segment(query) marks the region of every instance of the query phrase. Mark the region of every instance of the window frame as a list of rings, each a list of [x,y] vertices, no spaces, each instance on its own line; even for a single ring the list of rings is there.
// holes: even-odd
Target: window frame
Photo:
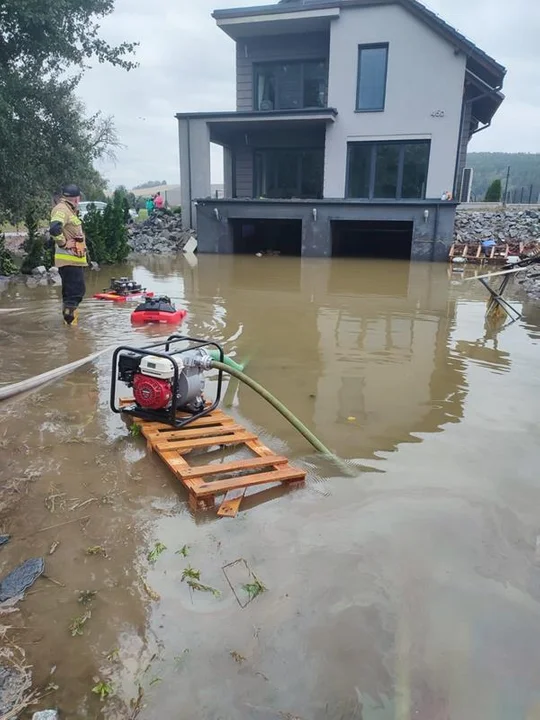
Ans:
[[[345,197],[349,199],[390,202],[397,202],[420,201],[425,200],[427,195],[427,182],[429,174],[431,156],[432,142],[430,138],[416,139],[393,140],[359,141],[351,141],[347,143],[346,180],[346,192]],[[428,149],[425,188],[423,197],[417,198],[402,198],[405,158],[405,148],[412,145],[426,145]],[[377,163],[377,148],[382,145],[397,145],[399,149],[399,154],[396,184],[396,198],[382,198],[376,197],[374,192],[376,183]],[[350,181],[351,153],[353,146],[362,146],[369,148],[370,159],[368,189],[368,197],[355,197],[350,194]]]
[[[282,152],[293,152],[298,153],[299,157],[297,160],[297,189],[301,189],[302,181],[302,177],[303,161],[301,157],[301,153],[312,152],[322,153],[322,177],[320,198],[315,196],[315,198],[304,196],[301,193],[292,197],[308,200],[315,200],[322,199],[324,191],[324,148],[309,145],[305,147],[287,147],[283,146],[277,147],[269,147],[263,146],[255,148],[253,154],[253,198],[256,199],[263,196],[257,191],[261,189],[257,187],[257,156],[263,156],[268,153],[276,155]],[[273,199],[289,199],[287,198],[270,198]]]
[[[388,41],[383,43],[361,44],[358,47],[357,73],[356,80],[356,103],[355,112],[360,113],[369,113],[384,112],[386,105],[387,84],[388,76],[389,54],[389,45]],[[361,62],[362,52],[365,50],[371,50],[373,49],[385,49],[386,51],[384,79],[384,93],[382,107],[378,108],[360,108],[360,90],[361,68]]]
[[[329,58],[321,57],[316,58],[309,58],[289,60],[276,60],[257,62],[253,62],[253,110],[257,112],[266,112],[259,109],[258,94],[258,78],[260,70],[274,66],[287,65],[300,65],[301,69],[301,106],[296,110],[315,109],[324,109],[328,107],[329,75]],[[325,105],[320,107],[318,106],[305,106],[305,89],[304,85],[305,77],[305,65],[309,63],[324,63],[326,71],[325,81],[326,79]],[[276,100],[279,96],[279,82],[276,76],[276,83],[275,88]],[[280,108],[274,107],[274,111],[279,112],[281,111],[286,112]]]

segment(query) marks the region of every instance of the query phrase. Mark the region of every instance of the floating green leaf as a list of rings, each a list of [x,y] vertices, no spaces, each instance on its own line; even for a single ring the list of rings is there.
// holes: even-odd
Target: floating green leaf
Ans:
[[[243,585],[243,589],[247,592],[251,601],[257,597],[267,591],[267,589],[264,585],[256,576],[252,574],[253,582]]]
[[[84,626],[91,617],[91,612],[89,611],[83,615],[73,619],[69,626],[69,630],[72,636],[72,637],[79,636],[83,636],[83,630]]]
[[[200,570],[194,569],[189,565],[183,572],[181,577],[182,582],[188,579],[199,581],[201,576]]]
[[[102,702],[112,695],[114,692],[112,685],[106,682],[101,681],[96,684],[92,690],[93,693],[99,695],[100,699]]]
[[[154,564],[162,553],[167,549],[165,545],[160,542],[155,544],[153,549],[148,553],[147,557],[148,561]]]
[[[187,583],[191,590],[195,591],[211,593],[217,598],[221,597],[221,592],[218,590],[210,586],[202,584],[196,580],[188,579]]]

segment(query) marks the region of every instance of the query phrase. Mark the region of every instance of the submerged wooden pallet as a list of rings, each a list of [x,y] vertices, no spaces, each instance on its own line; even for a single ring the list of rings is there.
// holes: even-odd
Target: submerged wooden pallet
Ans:
[[[235,516],[246,490],[251,487],[279,483],[289,484],[305,482],[306,472],[292,467],[286,457],[276,455],[258,439],[257,435],[249,431],[221,411],[217,410],[207,416],[190,423],[182,429],[176,429],[166,424],[133,418],[133,422],[137,424],[146,440],[149,452],[156,452],[188,490],[190,505],[193,510],[214,508],[216,496],[225,495],[225,499],[217,514],[224,516]],[[191,465],[185,457],[195,450],[236,446],[244,446],[253,456],[249,458],[202,465]]]

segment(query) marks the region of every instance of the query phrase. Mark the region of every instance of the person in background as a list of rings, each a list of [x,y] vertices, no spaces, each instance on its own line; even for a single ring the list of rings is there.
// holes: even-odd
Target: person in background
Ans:
[[[62,188],[62,194],[52,211],[49,230],[51,238],[55,245],[55,265],[58,269],[62,282],[62,296],[63,304],[62,313],[64,321],[67,325],[76,325],[78,321],[78,308],[84,297],[86,291],[84,275],[84,268],[88,266],[87,257],[87,248],[82,223],[78,215],[78,209],[81,193],[78,185],[68,184]]]
[[[154,205],[157,211],[158,210],[163,210],[165,204],[160,192],[157,192],[157,193],[154,199]]]
[[[153,212],[154,210],[154,201],[152,197],[149,197],[146,202],[146,209],[149,217]]]

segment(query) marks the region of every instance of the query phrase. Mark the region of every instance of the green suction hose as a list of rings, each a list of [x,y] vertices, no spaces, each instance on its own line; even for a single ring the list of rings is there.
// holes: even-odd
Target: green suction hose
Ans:
[[[247,363],[238,364],[238,363],[228,356],[224,356],[224,364],[233,369],[240,372],[243,372],[245,368]],[[220,362],[220,354],[218,350],[212,349],[206,349],[211,358],[216,362]]]
[[[318,451],[327,456],[335,458],[334,454],[281,402],[261,385],[241,371],[238,365],[229,359],[229,362],[222,363],[217,360],[213,360],[212,367],[225,372],[236,378],[248,386],[256,392],[268,402],[299,431],[312,446]]]

